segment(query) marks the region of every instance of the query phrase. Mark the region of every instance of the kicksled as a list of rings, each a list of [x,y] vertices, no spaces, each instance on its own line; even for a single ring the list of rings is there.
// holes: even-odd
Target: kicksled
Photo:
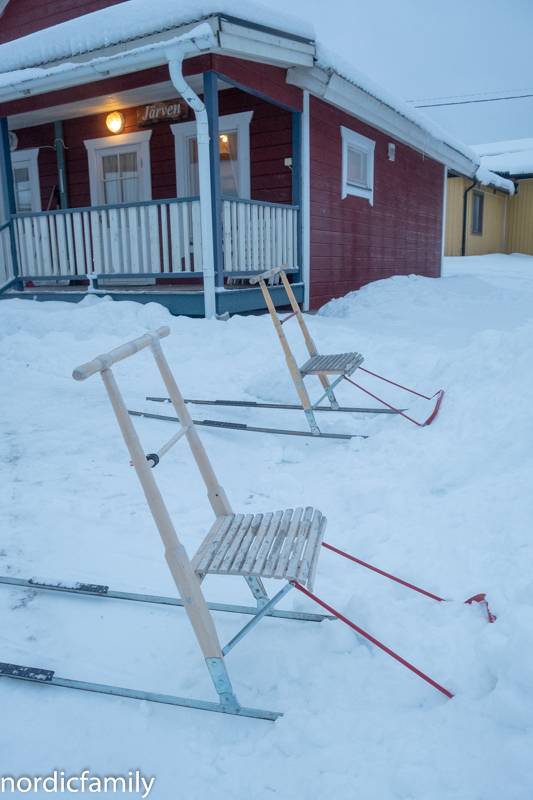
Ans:
[[[194,405],[240,408],[298,410],[303,410],[310,430],[304,431],[259,427],[234,422],[211,420],[194,420],[195,425],[252,432],[335,439],[369,438],[362,434],[326,433],[321,431],[316,418],[316,412],[360,413],[365,414],[388,414],[399,415],[419,427],[429,426],[438,414],[445,391],[440,390],[430,397],[403,386],[362,367],[364,357],[357,352],[328,355],[320,355],[312,339],[285,272],[287,264],[250,278],[250,284],[259,283],[284,353],[289,371],[300,400],[300,405],[228,400],[201,400],[187,399],[183,402]],[[433,401],[431,410],[423,421],[417,421],[406,413],[406,409],[398,409],[351,379],[356,370],[427,401]],[[333,390],[342,382],[346,381],[382,405],[378,408],[340,407]],[[296,317],[310,357],[303,365],[299,367],[283,330],[283,325]],[[267,282],[279,279],[283,282],[293,312],[281,320],[270,295]],[[315,375],[319,380],[324,392],[316,402],[311,402],[304,379]],[[176,422],[175,417],[130,410],[131,415]],[[170,398],[160,397],[147,397],[147,401],[162,402],[171,402]],[[330,405],[319,405],[324,401]]]
[[[0,662],[0,677],[52,686],[75,689],[245,717],[274,721],[282,712],[245,707],[238,700],[229,676],[226,658],[239,642],[266,616],[296,621],[320,623],[326,619],[339,619],[448,698],[454,697],[451,692],[391,650],[313,593],[319,556],[324,548],[439,602],[444,599],[382,571],[324,542],[327,521],[321,511],[312,507],[299,507],[256,513],[235,513],[217,478],[164,355],[160,340],[170,334],[169,328],[160,328],[74,369],[73,378],[82,381],[97,373],[101,375],[118,423],[164,547],[164,554],[180,599],[115,591],[104,585],[50,581],[35,577],[25,580],[3,576],[0,583],[19,587],[93,597],[100,602],[110,599],[177,606],[185,610],[195,635],[219,702],[162,694],[59,677],[48,668]],[[117,384],[111,366],[150,346],[180,424],[180,431],[157,453],[145,453]],[[187,441],[206,488],[207,497],[216,519],[191,560],[179,538],[152,472],[164,456],[181,438]],[[256,607],[206,602],[201,584],[210,575],[244,578],[256,602]],[[221,646],[212,613],[219,611],[247,615],[252,617],[225,646]],[[284,596],[293,589],[315,602],[329,614],[288,611],[275,608]],[[283,587],[270,599],[263,584],[264,579],[278,579]],[[488,609],[484,595],[476,595],[465,602],[483,602],[490,623],[495,619]]]

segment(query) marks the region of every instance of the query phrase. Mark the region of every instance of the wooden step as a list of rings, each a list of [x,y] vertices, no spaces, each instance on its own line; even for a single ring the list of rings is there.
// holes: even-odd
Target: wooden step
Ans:
[[[336,375],[351,375],[364,360],[363,356],[356,352],[333,355],[320,355],[312,356],[303,366],[299,368],[302,375],[325,375],[329,374]]]

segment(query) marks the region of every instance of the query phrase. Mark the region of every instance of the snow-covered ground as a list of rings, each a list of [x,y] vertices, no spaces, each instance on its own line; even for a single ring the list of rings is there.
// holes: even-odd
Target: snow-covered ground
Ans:
[[[319,563],[315,593],[455,694],[451,701],[338,621],[319,624],[266,619],[226,658],[234,688],[243,705],[285,712],[275,724],[0,679],[2,776],[47,776],[58,770],[70,775],[126,775],[135,769],[156,780],[149,796],[158,800],[271,800],[396,800],[530,800],[533,777],[533,624],[532,469],[533,257],[487,256],[446,260],[445,275],[440,281],[413,276],[380,281],[331,303],[307,321],[320,352],[361,351],[368,368],[427,394],[447,390],[440,413],[433,425],[420,429],[400,417],[322,414],[322,430],[368,433],[370,438],[339,442],[201,428],[199,432],[234,508],[247,512],[314,504],[328,516],[328,542],[451,601],[437,603],[324,550]],[[74,366],[164,323],[172,329],[163,346],[185,397],[297,401],[269,316],[234,317],[228,322],[172,318],[163,307],[89,298],[78,304],[13,300],[0,302],[2,393],[2,480],[0,510],[0,574],[108,584],[113,589],[175,596],[161,546],[99,376],[79,384],[70,377]],[[0,661],[52,669],[62,677],[216,700],[201,654],[182,609],[50,593],[0,585]],[[212,522],[212,513],[187,446],[182,441],[165,457],[156,474],[181,538],[192,554]],[[170,413],[144,397],[166,394],[149,353],[145,351],[114,368],[129,408]],[[196,408],[192,416],[307,429],[300,412]],[[251,597],[242,579],[209,578],[203,583],[208,600],[250,603]],[[135,419],[146,452],[154,452],[176,431],[173,423]],[[228,641],[245,620],[233,615],[214,613],[221,641]],[[365,396],[346,384],[338,394],[343,405],[368,405]],[[319,610],[310,600],[292,591],[283,602],[286,609]],[[490,626],[482,606],[462,601],[484,591],[498,622]],[[299,360],[306,356],[294,319],[286,326]],[[401,390],[378,387],[391,403],[407,404]],[[356,376],[373,392],[379,384],[358,372]]]

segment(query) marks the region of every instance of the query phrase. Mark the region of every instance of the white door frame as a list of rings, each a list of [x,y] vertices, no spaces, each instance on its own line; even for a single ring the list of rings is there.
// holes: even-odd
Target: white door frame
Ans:
[[[250,139],[249,128],[254,111],[247,111],[219,117],[219,134],[237,131],[237,140],[239,175],[239,198],[250,199]],[[196,121],[171,124],[170,127],[174,135],[175,143],[177,197],[189,197],[189,169],[188,140],[196,135]]]
[[[153,132],[150,130],[104,137],[83,141],[88,153],[88,159],[91,205],[95,206],[106,205],[100,199],[100,161],[102,154],[110,155],[114,149],[123,150],[133,146],[140,154],[140,176],[141,200],[149,202],[152,198],[151,169],[150,160],[150,139]]]

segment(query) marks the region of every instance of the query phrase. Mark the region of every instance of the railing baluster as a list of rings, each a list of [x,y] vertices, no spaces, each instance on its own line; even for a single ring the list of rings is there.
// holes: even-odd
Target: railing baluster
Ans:
[[[83,224],[83,235],[85,248],[86,268],[86,272],[89,273],[93,272],[93,264],[91,243],[90,218],[89,212],[83,212],[82,216]]]
[[[82,224],[82,216],[80,212],[75,212],[70,215],[73,223],[74,242],[75,264],[71,263],[71,274],[86,274],[84,238]]]
[[[167,215],[167,204],[163,204],[159,206],[160,210],[161,222],[160,220],[161,228],[162,254],[163,254],[163,271],[167,273],[170,271],[169,258],[169,241]]]
[[[192,209],[192,237],[194,261],[194,272],[201,272],[203,268],[202,260],[201,233],[200,204],[198,200],[191,203]]]
[[[180,206],[185,204],[180,204],[172,203],[169,208],[170,224],[171,258],[171,268],[173,273],[178,273],[182,272],[182,240],[180,220]]]
[[[232,248],[232,236],[231,213],[231,202],[226,200],[222,201],[223,225],[223,241],[224,263],[224,271],[233,271]]]
[[[93,255],[93,268],[96,273],[102,273],[105,271],[105,267],[103,257],[101,224],[101,212],[95,211],[90,212],[91,225],[90,229]]]
[[[158,211],[156,206],[147,206],[149,226],[150,248],[150,271],[159,273],[161,270],[160,245]]]

